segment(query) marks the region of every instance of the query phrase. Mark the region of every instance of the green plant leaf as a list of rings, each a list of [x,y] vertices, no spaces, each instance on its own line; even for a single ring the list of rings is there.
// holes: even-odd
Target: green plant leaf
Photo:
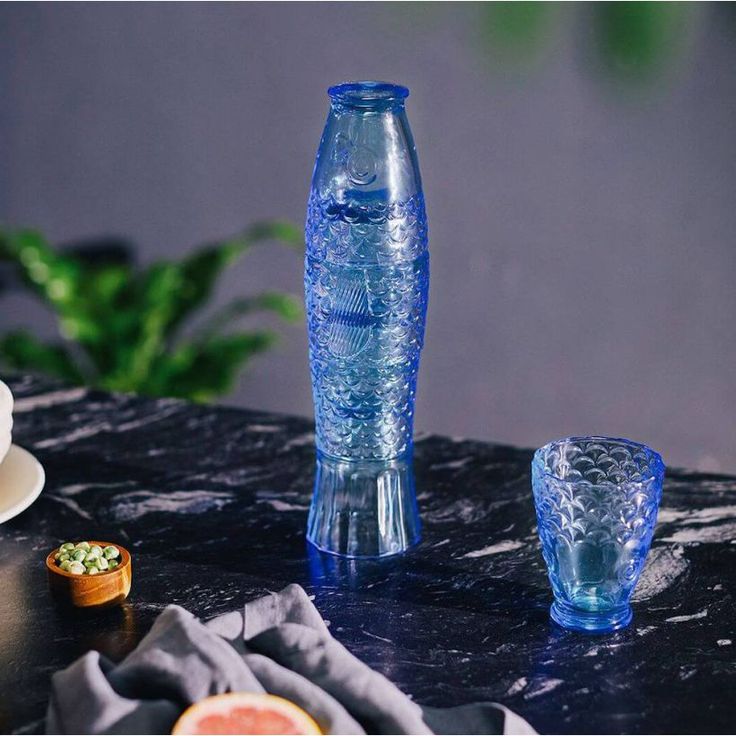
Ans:
[[[41,342],[26,331],[19,330],[7,334],[0,338],[0,360],[10,369],[35,373],[41,373],[54,376],[76,384],[84,383],[84,377],[72,358],[63,345],[48,345]]]
[[[48,244],[43,236],[38,231],[21,230],[12,232],[0,231],[0,253],[3,258],[10,260],[15,264],[27,285],[38,295],[59,311],[73,308],[78,301],[83,273],[81,267],[73,258],[57,254]]]
[[[481,5],[484,16],[484,24],[487,37],[494,51],[499,52],[504,56],[518,59],[531,56],[544,42],[552,14],[555,10],[553,3],[520,0],[516,2],[489,2]]]
[[[299,249],[304,248],[304,238],[302,229],[287,221],[279,220],[257,222],[245,230],[245,237],[252,242],[271,240],[275,240]]]
[[[106,379],[117,391],[137,391],[145,385],[155,360],[167,349],[167,335],[172,318],[177,308],[182,281],[181,268],[177,263],[157,263],[147,269],[138,280],[133,308],[136,319],[126,337],[118,346],[114,370],[110,371]]]
[[[691,10],[686,3],[641,1],[643,2],[601,2],[594,5],[598,39],[603,60],[610,70],[621,76],[640,79],[647,79],[662,66],[665,61],[682,48],[685,29]]]
[[[231,390],[239,372],[249,359],[270,347],[277,337],[271,331],[253,331],[209,338],[203,341],[192,341],[184,343],[171,353],[159,357],[150,374],[144,392],[159,396],[165,386],[166,395],[189,398],[198,401],[206,401]]]
[[[269,311],[277,315],[285,321],[293,323],[301,320],[303,316],[302,302],[292,295],[278,292],[264,292],[257,295],[232,301],[213,314],[198,331],[197,335],[211,335],[219,332],[224,327],[230,328],[235,320],[258,311]]]
[[[115,306],[131,285],[132,277],[132,270],[126,265],[104,265],[93,270],[93,276],[90,280],[88,286],[95,301]]]
[[[179,262],[158,262],[139,272],[126,263],[86,261],[76,256],[57,253],[37,231],[0,231],[0,257],[14,262],[29,289],[54,309],[61,333],[77,347],[72,355],[62,344],[45,345],[27,333],[8,334],[0,344],[0,356],[10,366],[22,370],[38,370],[76,382],[84,382],[118,391],[177,396],[205,400],[229,391],[242,367],[254,355],[268,348],[277,336],[265,330],[222,335],[220,331],[238,317],[259,311],[269,311],[290,322],[302,316],[300,302],[290,295],[268,292],[235,301],[216,314],[207,330],[178,343],[173,340],[180,324],[210,299],[220,273],[257,242],[277,240],[293,247],[303,246],[301,230],[286,222],[256,223],[239,236],[199,250]]]
[[[225,268],[236,260],[249,248],[262,241],[275,240],[283,242],[294,247],[303,245],[302,233],[292,224],[280,221],[257,223],[249,228],[241,235],[218,244],[199,250],[184,260],[181,265],[181,273],[182,281],[177,304],[173,314],[170,327],[172,331],[181,324],[186,317],[205,303],[211,296],[216,280]]]
[[[120,309],[119,294],[129,287],[132,271],[126,266],[110,266],[88,269],[75,256],[59,254],[51,248],[39,232],[19,230],[12,232],[0,231],[0,254],[14,263],[27,286],[54,310],[58,321],[60,333],[67,339],[80,345],[87,354],[91,364],[101,374],[114,368],[116,338],[120,336],[119,324],[126,314]]]

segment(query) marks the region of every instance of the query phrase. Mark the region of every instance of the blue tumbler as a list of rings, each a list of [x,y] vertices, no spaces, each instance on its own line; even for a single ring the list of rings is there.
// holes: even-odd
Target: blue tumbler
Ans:
[[[532,484],[543,556],[547,566],[554,597],[551,612],[552,620],[566,628],[589,632],[608,632],[626,627],[632,619],[631,597],[643,569],[654,531],[662,490],[665,467],[660,455],[646,446],[626,439],[590,436],[568,438],[552,442],[536,451],[532,464]]]
[[[380,557],[400,553],[419,540],[420,528],[412,463],[414,406],[420,354],[423,343],[429,279],[427,221],[415,148],[405,112],[406,87],[380,82],[351,82],[329,88],[330,108],[317,155],[309,198],[306,228],[305,289],[311,375],[316,425],[317,467],[306,538],[320,550],[350,557]]]

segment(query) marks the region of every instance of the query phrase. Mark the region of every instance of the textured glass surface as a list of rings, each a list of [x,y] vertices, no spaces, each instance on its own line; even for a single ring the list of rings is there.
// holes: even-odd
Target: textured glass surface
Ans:
[[[597,437],[568,438],[551,443],[536,451],[532,464],[532,483],[542,549],[554,595],[551,615],[556,622],[568,628],[592,631],[609,631],[627,626],[631,619],[630,599],[645,562],[655,526],[665,469],[660,456],[649,448],[629,440]]]
[[[317,156],[308,205],[306,230],[305,287],[317,447],[321,462],[330,462],[329,473],[319,468],[307,537],[324,550],[356,556],[372,556],[400,552],[419,536],[416,514],[410,463],[400,475],[398,496],[395,483],[386,483],[379,461],[404,460],[411,457],[416,380],[424,333],[429,274],[426,215],[415,151],[404,109],[405,88],[384,83],[366,82],[345,84],[330,89],[331,106]],[[370,531],[380,517],[385,519],[386,512],[397,515],[386,528],[408,528],[405,541],[364,542],[380,538]],[[331,526],[338,515],[365,529],[336,535]],[[354,489],[350,494],[335,493],[336,481]],[[359,485],[349,483],[351,468],[361,476]],[[323,490],[330,498],[329,508],[324,506]]]

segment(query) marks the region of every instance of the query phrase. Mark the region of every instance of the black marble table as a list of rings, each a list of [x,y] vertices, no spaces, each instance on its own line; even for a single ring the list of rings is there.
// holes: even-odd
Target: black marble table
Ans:
[[[29,510],[0,528],[0,732],[35,727],[45,711],[50,675],[92,647],[115,659],[131,651],[166,604],[178,603],[204,618],[241,606],[246,599],[297,581],[307,589],[340,641],[422,704],[447,705],[490,699],[510,706],[542,733],[732,732],[736,726],[736,478],[669,470],[654,544],[638,590],[633,624],[623,632],[600,636],[569,633],[549,623],[550,593],[537,541],[529,475],[530,450],[437,436],[418,437],[415,460],[425,536],[420,546],[402,558],[356,563],[314,553],[303,538],[315,457],[311,422],[284,416],[111,395],[24,378],[9,381],[17,399],[14,440],[34,452],[47,470],[47,488]],[[129,601],[119,609],[75,618],[54,608],[46,586],[43,555],[62,540],[89,537],[118,540],[134,554],[134,581]]]

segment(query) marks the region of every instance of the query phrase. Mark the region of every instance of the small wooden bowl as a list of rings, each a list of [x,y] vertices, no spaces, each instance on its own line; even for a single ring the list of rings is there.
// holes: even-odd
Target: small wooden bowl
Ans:
[[[58,601],[79,608],[102,608],[118,605],[126,599],[130,591],[132,579],[131,555],[124,547],[116,543],[89,540],[90,545],[98,545],[102,547],[112,544],[120,550],[120,562],[116,568],[93,575],[75,575],[59,568],[53,556],[58,552],[58,547],[51,551],[46,559],[46,565],[49,584],[52,593]]]

